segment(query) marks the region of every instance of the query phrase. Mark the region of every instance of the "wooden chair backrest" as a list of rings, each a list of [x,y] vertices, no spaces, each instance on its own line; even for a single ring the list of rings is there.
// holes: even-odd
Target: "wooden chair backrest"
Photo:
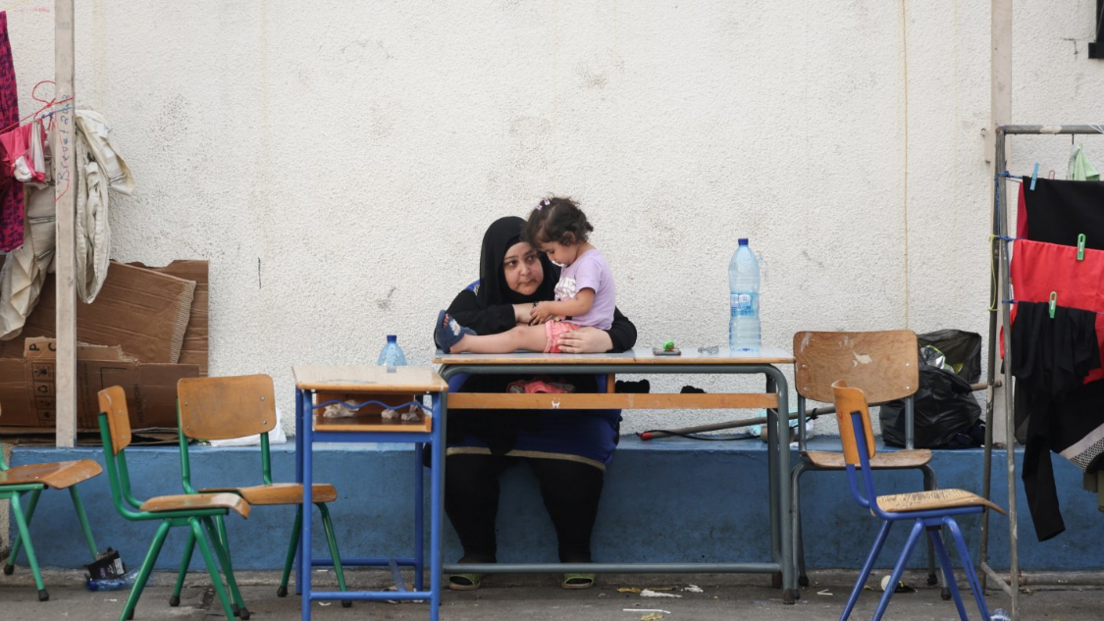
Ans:
[[[98,396],[100,411],[106,414],[109,426],[113,451],[113,455],[117,455],[131,443],[131,428],[125,394],[121,386],[113,386],[99,391]]]
[[[843,379],[848,385],[861,388],[870,402],[876,404],[907,397],[915,393],[919,383],[919,359],[917,338],[914,332],[907,330],[872,332],[799,332],[794,335],[793,348],[795,359],[795,384],[797,392],[805,398],[830,404],[834,399],[832,383]]]
[[[857,412],[861,413],[862,432],[866,442],[868,455],[872,459],[876,452],[873,433],[868,410],[868,403],[862,389],[850,387],[843,380],[832,383],[837,419],[846,463],[854,466],[859,467],[861,462],[858,449],[856,431],[853,426],[852,413]]]
[[[276,423],[274,388],[272,379],[266,375],[195,378],[186,378],[179,380],[177,388],[181,430],[187,438],[210,440],[230,439],[264,433],[274,430]]]

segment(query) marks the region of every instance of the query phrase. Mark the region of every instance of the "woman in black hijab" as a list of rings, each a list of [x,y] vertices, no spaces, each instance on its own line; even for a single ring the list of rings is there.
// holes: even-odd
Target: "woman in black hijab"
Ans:
[[[620,411],[537,411],[528,413],[460,412],[450,415],[446,455],[446,513],[458,534],[465,553],[460,563],[496,562],[495,520],[499,493],[498,477],[511,465],[526,462],[540,482],[541,493],[557,533],[561,563],[591,563],[590,541],[602,488],[605,466],[610,462],[619,434]],[[554,299],[554,287],[560,271],[546,256],[520,239],[525,221],[515,216],[495,220],[483,238],[479,280],[457,294],[447,312],[464,326],[480,334],[501,333],[529,320],[529,311],[535,302]],[[616,309],[612,327],[607,331],[585,327],[561,336],[561,350],[570,353],[594,353],[629,350],[636,342],[636,327]],[[510,382],[533,377],[478,375],[464,382],[461,391],[505,392]],[[449,587],[457,591],[479,588],[482,575],[462,574],[449,577]],[[594,574],[564,574],[563,588],[587,588],[594,584]],[[595,392],[598,386],[594,377],[572,375],[568,380],[578,392]]]

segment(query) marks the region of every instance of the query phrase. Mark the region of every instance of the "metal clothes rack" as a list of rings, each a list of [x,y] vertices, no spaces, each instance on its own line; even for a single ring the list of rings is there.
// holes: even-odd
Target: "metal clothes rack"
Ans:
[[[997,313],[1002,312],[1003,338],[1005,360],[1010,360],[1010,303],[1004,300],[1011,300],[1010,263],[1008,242],[1010,221],[1006,194],[1001,191],[1006,165],[1005,141],[1008,135],[1100,135],[1104,125],[1005,125],[996,127],[994,169],[994,185],[992,219],[991,297],[989,331],[986,415],[986,433],[984,449],[983,496],[989,499],[991,488],[995,372],[999,363],[996,344]],[[1027,584],[1029,580],[1019,573],[1016,495],[1017,491],[1011,365],[1003,364],[1003,384],[1006,388],[1004,403],[1006,464],[1007,468],[1009,537],[1009,576],[1006,580],[988,565],[989,511],[982,514],[980,552],[983,590],[989,577],[1011,598],[1011,621],[1019,621],[1019,592],[1021,584]],[[1050,584],[1045,575],[1030,577],[1031,584]]]

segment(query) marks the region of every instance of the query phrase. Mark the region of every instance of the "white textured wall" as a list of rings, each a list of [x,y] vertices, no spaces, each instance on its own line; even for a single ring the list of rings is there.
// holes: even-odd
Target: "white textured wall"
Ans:
[[[285,412],[291,409],[291,365],[307,363],[373,363],[386,333],[397,333],[411,363],[429,362],[431,320],[478,271],[478,246],[487,224],[500,215],[523,215],[546,192],[578,198],[597,227],[592,240],[611,260],[619,283],[619,306],[638,324],[643,347],[672,338],[685,348],[726,342],[727,261],[741,235],[765,256],[764,344],[788,348],[794,331],[957,327],[986,333],[991,176],[984,158],[984,134],[989,122],[989,2],[984,0],[892,1],[541,2],[499,1],[444,2],[83,0],[77,4],[77,97],[107,115],[116,145],[137,176],[138,194],[112,202],[113,258],[159,264],[178,258],[206,258],[211,264],[211,373],[265,372],[274,375]],[[1013,119],[1021,123],[1100,122],[1104,62],[1085,59],[1093,24],[1093,1],[1018,0],[1015,5]],[[31,110],[30,85],[53,76],[52,1],[7,2],[24,112]],[[1068,138],[1015,141],[1012,163],[1017,172],[1039,157],[1063,171]],[[626,430],[702,423],[723,417],[633,413]],[[1104,142],[1089,150],[1104,165]],[[685,377],[658,382],[677,389]],[[720,382],[692,381],[714,391]]]

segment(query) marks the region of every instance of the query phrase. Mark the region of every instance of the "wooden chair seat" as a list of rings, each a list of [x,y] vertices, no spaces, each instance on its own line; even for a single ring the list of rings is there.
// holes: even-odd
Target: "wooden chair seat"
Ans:
[[[90,460],[47,463],[13,467],[5,471],[0,471],[0,486],[40,483],[54,489],[64,489],[98,475],[102,472],[102,468],[97,462]]]
[[[244,487],[206,488],[199,490],[203,493],[209,493],[228,492],[240,495],[251,505],[289,505],[302,504],[303,496],[303,485],[298,483],[277,483],[273,484]],[[338,497],[335,487],[330,484],[314,484],[312,492],[314,502],[332,502]]]
[[[985,506],[1004,514],[1005,512],[998,506],[986,499],[966,490],[956,489],[939,489],[933,490],[900,494],[877,496],[877,506],[887,513],[898,513],[933,510],[972,506]]]
[[[898,451],[875,454],[870,460],[870,464],[873,469],[909,469],[921,467],[929,463],[932,457],[931,449],[907,449]],[[806,451],[801,454],[814,465],[824,470],[844,470],[846,466],[845,456],[842,452],[824,451]]]
[[[227,493],[216,493],[214,494],[192,494],[170,495],[152,498],[142,504],[138,510],[154,513],[186,510],[191,511],[206,509],[228,509],[240,514],[243,518],[247,518],[250,511],[250,505],[245,499],[235,494]]]

